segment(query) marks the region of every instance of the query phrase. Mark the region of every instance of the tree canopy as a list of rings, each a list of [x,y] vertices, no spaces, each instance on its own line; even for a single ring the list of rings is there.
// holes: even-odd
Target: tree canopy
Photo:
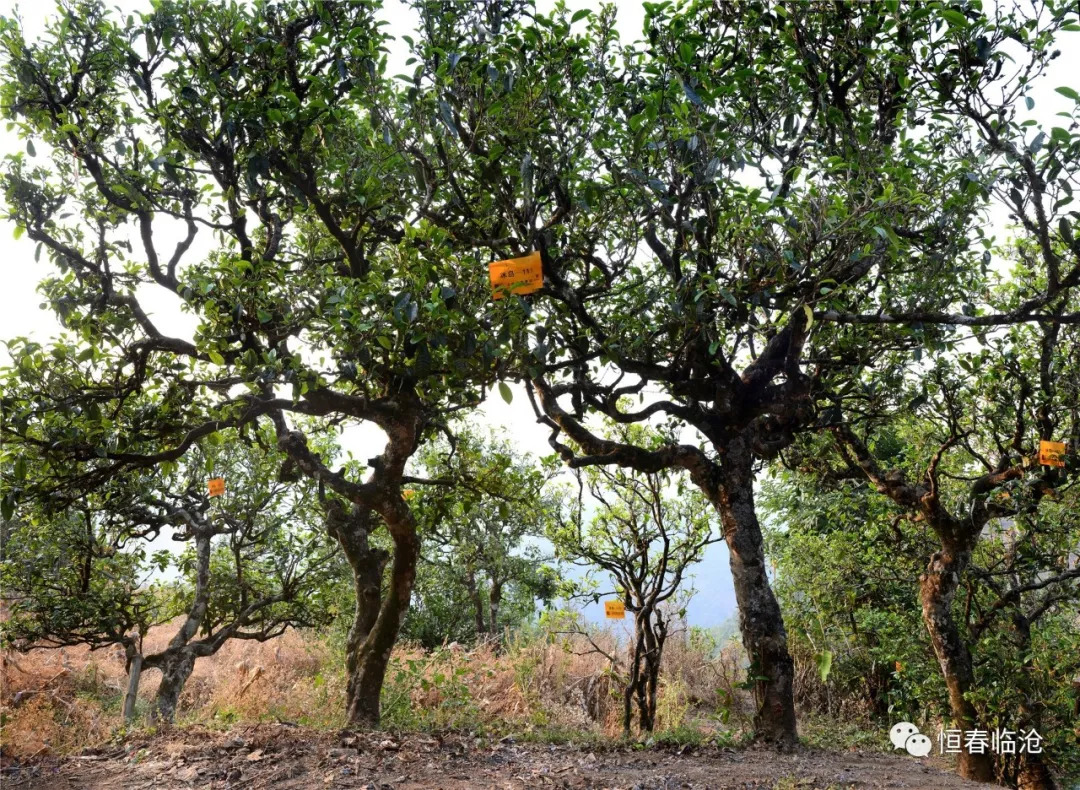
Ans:
[[[1048,4],[1038,18],[1019,8],[878,5],[648,4],[643,40],[623,46],[614,34],[614,10],[540,16],[514,5],[446,15],[440,3],[419,3],[423,33],[412,45],[417,64],[407,99],[421,161],[432,174],[431,220],[458,229],[456,248],[502,256],[540,250],[546,287],[526,302],[530,320],[515,337],[517,374],[528,382],[538,416],[552,428],[551,444],[571,466],[616,464],[647,473],[668,467],[686,471],[722,515],[740,609],[742,637],[756,669],[759,735],[784,745],[795,741],[790,662],[782,618],[767,577],[752,488],[755,467],[837,414],[822,395],[856,383],[861,372],[890,352],[919,353],[923,347],[958,340],[957,327],[998,325],[1042,319],[1078,321],[1061,313],[1062,299],[1080,280],[1080,260],[1069,217],[1059,213],[1070,201],[1076,132],[1059,127],[1028,138],[1014,105],[1049,63],[1054,33],[1072,22],[1067,4]],[[979,224],[989,200],[1003,199],[1039,246],[1032,263],[1046,276],[1005,314],[977,296],[990,287],[993,242]],[[594,429],[598,415],[622,424],[664,419],[685,428],[659,448],[605,439]]]
[[[134,663],[132,697],[142,668],[160,669],[162,677],[154,708],[155,717],[172,720],[182,688],[197,659],[214,654],[230,639],[269,640],[288,628],[327,625],[337,605],[328,595],[336,571],[335,547],[321,530],[311,484],[296,486],[277,480],[283,456],[276,448],[269,425],[252,440],[236,442],[232,431],[225,431],[219,443],[198,444],[170,473],[159,468],[136,470],[112,478],[106,486],[73,503],[57,496],[34,499],[32,508],[20,508],[20,519],[6,537],[0,575],[10,614],[0,628],[6,642],[22,648],[87,644],[94,649],[116,644],[125,650],[129,667]],[[143,640],[152,627],[164,626],[180,618],[166,648],[153,653],[144,651]],[[206,483],[207,472],[223,477],[227,486],[226,494],[210,498]]]
[[[65,6],[40,41],[27,42],[16,20],[0,21],[0,103],[28,144],[7,160],[2,180],[7,216],[54,266],[40,288],[65,333],[49,345],[15,338],[3,377],[5,459],[17,472],[1,493],[5,519],[53,498],[97,497],[117,480],[172,474],[197,446],[274,433],[284,482],[309,481],[353,573],[357,604],[347,650],[349,720],[377,725],[381,681],[413,592],[423,537],[503,547],[468,487],[482,472],[426,458],[457,492],[440,500],[440,477],[411,475],[409,461],[440,434],[453,449],[453,419],[520,379],[557,455],[572,468],[617,466],[639,475],[685,474],[718,515],[727,545],[756,700],[755,735],[786,749],[797,742],[792,665],[783,617],[770,583],[753,484],[761,469],[831,435],[848,462],[900,506],[941,522],[936,537],[962,544],[958,564],[935,570],[938,581],[960,575],[1007,482],[1034,477],[1022,462],[1064,419],[1025,404],[1068,397],[1047,366],[1068,365],[1065,330],[1079,324],[1080,249],[1072,194],[1080,155],[1080,93],[1062,86],[1069,124],[1042,128],[1019,111],[1054,56],[1055,36],[1078,25],[1072,4],[1048,0],[1037,7],[924,4],[647,3],[641,40],[620,42],[612,9],[540,12],[527,0],[462,3],[413,0],[421,25],[408,44],[410,74],[389,76],[379,2],[324,3],[305,0],[205,7],[169,0],[124,20],[89,0]],[[924,484],[881,473],[870,436],[905,410],[946,420],[924,435],[944,438]],[[484,263],[537,253],[544,287],[494,300]],[[337,466],[325,449],[331,431],[364,423],[380,428],[386,443],[364,463]],[[982,466],[972,488],[941,502],[934,472],[949,449]],[[993,366],[990,401],[950,394],[981,366]],[[191,321],[191,333],[163,331],[148,304],[159,297]],[[1016,240],[1004,245],[982,227],[988,212],[1003,208],[1015,222]],[[949,608],[952,592],[944,582],[922,599]],[[489,569],[489,625],[498,625],[494,570]],[[601,424],[660,428],[603,435]],[[515,468],[516,484],[532,488],[537,473]],[[1003,256],[1021,267],[1011,279],[1000,276]]]
[[[121,21],[98,4],[87,2],[63,10],[39,43],[26,42],[14,20],[3,21],[3,105],[28,141],[26,154],[9,159],[3,182],[8,216],[57,267],[41,288],[67,333],[47,349],[27,340],[8,344],[15,365],[6,371],[4,432],[7,448],[34,447],[38,464],[78,464],[49,485],[75,495],[128,471],[174,463],[201,438],[270,420],[293,466],[388,527],[394,542],[393,579],[359,665],[366,694],[352,706],[357,719],[375,720],[383,667],[410,598],[418,546],[414,518],[402,496],[401,480],[409,456],[450,415],[478,402],[498,374],[502,330],[494,326],[486,285],[447,250],[447,233],[417,215],[409,166],[382,119],[394,111],[396,97],[383,73],[385,37],[374,17],[376,3],[217,6],[194,13],[186,3],[165,3]],[[388,443],[356,477],[331,470],[309,444],[296,417],[315,417],[315,431],[363,421],[382,428]],[[191,338],[163,334],[143,304],[153,291],[190,316],[196,325]],[[9,513],[27,492],[17,485],[4,492]],[[35,141],[50,161],[37,164]]]

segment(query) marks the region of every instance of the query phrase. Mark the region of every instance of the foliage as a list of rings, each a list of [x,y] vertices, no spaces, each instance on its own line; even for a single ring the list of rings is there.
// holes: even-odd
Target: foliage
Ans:
[[[868,711],[882,720],[923,721],[946,705],[943,684],[921,621],[916,580],[923,567],[922,558],[932,551],[932,537],[911,522],[892,518],[886,502],[854,483],[833,491],[822,490],[804,475],[785,473],[771,478],[764,483],[762,505],[774,526],[767,531],[769,557],[776,567],[775,589],[783,605],[792,650],[798,664],[814,666],[816,657],[828,651],[833,657],[830,674],[819,683],[812,680],[801,690],[803,703],[832,716],[848,708],[853,715]]]
[[[330,596],[335,570],[335,548],[315,525],[312,485],[284,485],[277,480],[283,456],[274,446],[272,431],[243,442],[231,431],[224,431],[219,445],[208,442],[192,451],[169,477],[159,470],[119,476],[78,503],[46,499],[34,500],[36,508],[18,508],[19,521],[6,540],[0,575],[10,615],[0,626],[6,642],[23,650],[41,646],[123,646],[129,663],[134,657],[167,673],[181,655],[191,651],[192,659],[217,652],[229,639],[267,640],[292,627],[325,625],[335,612],[336,602]],[[183,621],[165,650],[146,653],[142,642],[149,631],[182,616]],[[212,499],[204,491],[208,474],[226,479],[226,494]],[[173,705],[186,679],[185,674],[173,690],[163,680],[158,705]]]
[[[1005,329],[982,337],[983,346],[933,354],[896,382],[894,369],[870,376],[843,397],[851,424],[832,428],[835,445],[823,437],[808,439],[785,459],[790,470],[769,486],[766,501],[782,528],[772,535],[782,591],[797,640],[839,651],[838,678],[829,686],[844,695],[869,693],[875,712],[908,717],[968,719],[981,729],[1034,727],[1047,739],[1045,761],[1064,776],[1075,772],[1077,756],[1070,718],[1075,716],[1071,646],[1079,634],[1073,613],[1080,596],[1080,572],[1074,557],[1080,537],[1073,456],[1059,469],[1038,464],[1039,439],[1077,435],[1075,405],[1080,387],[1074,325],[1045,324]],[[1025,783],[1043,761],[998,754],[994,769],[1004,781]],[[997,297],[1003,300],[1024,298],[1008,287]],[[1058,310],[1067,309],[1075,297],[1067,294]],[[951,587],[939,588],[934,579],[945,578]],[[863,674],[873,687],[861,688]]]
[[[717,511],[728,543],[761,738],[794,745],[793,662],[766,566],[755,500],[755,474],[778,458],[795,492],[772,491],[770,507],[791,517],[787,533],[773,537],[796,646],[806,647],[826,691],[853,692],[860,671],[874,678],[862,693],[876,709],[915,711],[939,703],[920,643],[909,638],[915,576],[929,634],[956,721],[996,720],[996,683],[1014,679],[1024,721],[1064,721],[1063,666],[1046,658],[1074,641],[1064,610],[1076,600],[1074,458],[1060,472],[1035,467],[1035,442],[1066,435],[1079,442],[1076,346],[1080,252],[1073,193],[1080,153],[1080,94],[1064,85],[1056,93],[1073,104],[1047,129],[1021,116],[1062,32],[1077,29],[1074,5],[810,4],[647,3],[643,39],[624,44],[614,35],[614,10],[538,13],[527,0],[470,4],[414,0],[422,28],[410,38],[412,75],[387,77],[378,0],[336,4],[303,0],[207,7],[167,0],[125,20],[91,0],[64,6],[39,42],[26,41],[17,20],[0,18],[0,105],[27,149],[6,159],[2,181],[6,216],[51,267],[39,290],[65,332],[49,344],[14,338],[3,380],[0,515],[14,538],[3,571],[27,590],[12,622],[32,636],[115,642],[183,610],[208,641],[250,625],[252,602],[265,616],[259,636],[334,605],[320,583],[309,612],[290,598],[309,561],[325,560],[321,536],[235,521],[211,552],[210,506],[192,479],[200,453],[229,440],[274,443],[287,459],[259,469],[260,483],[317,484],[329,534],[344,548],[359,598],[347,643],[349,720],[377,725],[381,684],[412,594],[419,556],[450,573],[420,578],[428,605],[408,625],[429,644],[471,605],[474,630],[494,632],[550,586],[523,543],[550,518],[539,488],[552,470],[466,435],[461,451],[435,444],[412,476],[409,459],[495,387],[509,400],[505,379],[520,379],[561,460],[631,490],[640,474],[657,504],[671,473],[685,473],[702,498],[673,503],[692,537],[675,564],[690,562],[705,541],[705,502]],[[667,538],[627,500],[603,510],[594,535],[582,530],[579,498],[577,531],[554,528],[552,538],[613,573],[637,614],[678,584],[646,549]],[[197,545],[177,566],[191,586],[169,594],[145,585],[146,567],[173,562],[134,544],[180,519]],[[482,264],[537,250],[545,268],[541,291],[492,302]],[[378,456],[334,471],[326,435],[361,422],[381,428],[387,442]],[[192,329],[166,334],[150,315],[151,293],[183,312]],[[1006,208],[1019,237],[1003,246],[980,226],[989,207]],[[660,583],[647,597],[624,562],[637,559]],[[592,540],[631,523],[630,542]],[[58,570],[55,579],[32,578],[37,561]],[[1055,743],[1056,766],[1069,767],[1072,753]],[[998,773],[1009,780],[1027,767],[1005,764]],[[994,255],[1017,263],[1004,277]]]
[[[551,444],[571,466],[618,465],[648,474],[665,467],[683,469],[722,515],[730,550],[744,641],[757,668],[760,736],[792,745],[796,736],[790,665],[781,613],[769,589],[753,497],[754,468],[792,444],[800,431],[835,420],[835,406],[819,395],[855,385],[870,366],[959,340],[967,327],[1031,321],[1080,278],[1051,255],[1053,275],[1005,314],[979,298],[991,281],[991,246],[978,220],[989,201],[1002,197],[1042,241],[1043,248],[1077,246],[1067,216],[1055,226],[1045,217],[1071,203],[1070,167],[1080,136],[1066,128],[1028,140],[1011,107],[1049,62],[1054,35],[1073,22],[1069,4],[1047,2],[1044,13],[970,6],[966,14],[937,5],[648,3],[643,39],[623,46],[614,33],[614,9],[572,15],[564,5],[543,16],[527,5],[465,6],[450,14],[443,3],[418,1],[422,34],[410,42],[416,66],[404,103],[412,124],[408,150],[421,161],[431,217],[458,229],[455,248],[497,259],[539,250],[546,284],[538,294],[507,301],[506,310],[523,317],[513,336],[516,375],[527,381],[537,415],[552,429]],[[623,424],[664,419],[681,428],[659,447],[605,439],[594,430],[599,415]]]
[[[545,488],[553,469],[515,450],[510,441],[483,434],[472,425],[456,425],[451,439],[432,443],[417,456],[418,479],[437,482],[409,494],[411,504],[418,515],[423,543],[417,583],[417,602],[403,627],[403,634],[431,648],[446,641],[468,642],[480,637],[497,637],[505,627],[514,627],[534,617],[537,598],[549,603],[554,594],[554,571],[544,565],[539,540],[557,508],[551,493]]]
[[[360,510],[361,522],[391,532],[395,556],[378,626],[353,645],[358,684],[349,688],[355,717],[374,722],[384,663],[408,603],[417,552],[416,522],[401,494],[406,461],[448,415],[478,403],[497,377],[505,338],[494,322],[483,269],[449,253],[449,233],[417,212],[409,160],[399,152],[385,117],[394,113],[398,95],[383,72],[385,35],[376,21],[377,4],[296,2],[205,7],[169,1],[123,20],[100,3],[86,0],[62,9],[39,42],[26,41],[16,19],[0,21],[0,105],[27,144],[27,152],[8,156],[2,181],[6,216],[52,265],[40,288],[66,333],[47,346],[19,337],[8,344],[13,364],[4,370],[4,440],[11,453],[34,450],[35,477],[74,499],[134,470],[170,469],[197,441],[233,427],[243,435],[270,424],[295,473],[315,479]],[[384,430],[388,444],[367,470],[334,472],[310,444],[332,427],[367,422]],[[170,336],[149,316],[148,294],[182,310],[195,329]],[[22,500],[40,494],[17,484],[2,492],[5,516]]]

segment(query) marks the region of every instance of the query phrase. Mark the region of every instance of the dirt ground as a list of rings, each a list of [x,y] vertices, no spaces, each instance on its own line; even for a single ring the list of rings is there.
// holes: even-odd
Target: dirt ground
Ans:
[[[4,790],[120,790],[167,790],[193,788],[224,790],[354,788],[369,790],[463,790],[467,788],[593,788],[659,790],[720,788],[800,790],[815,788],[971,788],[991,786],[968,782],[912,757],[873,753],[835,753],[807,750],[787,755],[756,749],[739,750],[714,747],[638,750],[622,747],[593,751],[579,747],[518,744],[511,737],[495,742],[463,736],[446,736],[325,733],[287,725],[263,724],[224,732],[192,728],[146,737],[133,737],[116,749],[66,758],[46,758],[23,764],[9,761],[3,767]]]

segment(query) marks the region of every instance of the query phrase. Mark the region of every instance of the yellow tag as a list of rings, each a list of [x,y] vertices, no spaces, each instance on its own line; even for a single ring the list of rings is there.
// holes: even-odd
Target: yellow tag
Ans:
[[[416,494],[415,490],[409,489],[404,489],[402,493],[404,499],[409,499]]]
[[[507,293],[520,294],[528,294],[536,291],[543,287],[542,263],[539,250],[524,257],[489,263],[489,276],[494,300],[502,299]]]
[[[213,478],[208,481],[208,492],[211,497],[223,495],[225,490],[225,482],[223,478]]]
[[[606,618],[611,619],[625,619],[625,605],[623,601],[605,601],[604,604]]]
[[[1064,467],[1065,463],[1064,459],[1066,451],[1066,445],[1063,443],[1041,440],[1039,452],[1039,463],[1043,465],[1057,467]]]

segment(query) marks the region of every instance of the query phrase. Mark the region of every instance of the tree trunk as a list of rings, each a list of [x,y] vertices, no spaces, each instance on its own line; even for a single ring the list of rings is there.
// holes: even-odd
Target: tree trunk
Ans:
[[[638,689],[639,729],[644,732],[653,732],[655,725],[655,719],[657,684],[661,646],[656,631],[656,625],[653,621],[653,610],[646,608],[641,613],[640,638],[641,662],[639,670]]]
[[[647,684],[648,714],[648,728],[651,732],[656,724],[656,718],[658,687],[658,680],[662,661],[663,651],[667,636],[667,626],[657,613],[656,622],[652,629],[653,637],[653,645],[650,649],[647,665],[648,669]]]
[[[1020,655],[1024,656],[1023,666],[1024,670],[1020,676],[1020,690],[1023,696],[1019,711],[1018,730],[1031,730],[1040,731],[1042,720],[1042,705],[1037,701],[1038,696],[1031,687],[1032,673],[1034,669],[1030,651],[1031,643],[1031,621],[1020,612],[1016,612],[1011,620],[1017,637],[1017,647]],[[1058,790],[1058,785],[1040,753],[1029,752],[1020,756],[1020,764],[1017,780],[1018,790]]]
[[[193,671],[196,655],[187,645],[195,635],[205,616],[209,603],[210,561],[212,532],[207,529],[201,529],[195,534],[196,558],[195,588],[192,603],[184,622],[170,641],[165,651],[152,657],[154,666],[161,669],[162,675],[151,715],[152,720],[158,723],[170,723],[174,721],[180,695],[187,680]]]
[[[498,616],[502,593],[502,582],[493,579],[491,584],[489,598],[489,613],[490,617],[489,628],[489,633],[493,635],[498,634]]]
[[[162,679],[158,687],[151,718],[157,723],[172,723],[175,719],[180,695],[193,670],[196,658],[193,651],[183,648],[177,651],[166,654],[161,664]]]
[[[1059,786],[1043,760],[1041,754],[1024,754],[1017,780],[1017,790],[1058,790]]]
[[[955,727],[964,731],[977,729],[977,716],[973,705],[965,696],[974,686],[974,677],[970,652],[960,633],[952,612],[952,604],[960,579],[970,558],[970,550],[964,547],[944,544],[943,549],[932,556],[926,572],[920,578],[920,591],[923,619],[926,626],[948,690],[951,715]],[[964,749],[959,756],[958,771],[962,777],[977,781],[994,782],[993,757],[988,754],[971,754]]]
[[[355,555],[348,557],[353,573],[355,599],[354,618],[348,636],[346,646],[346,667],[349,677],[355,670],[361,647],[367,639],[377,619],[380,609],[383,570],[388,559],[387,552],[379,550],[369,550],[359,556]]]
[[[143,662],[142,654],[129,645],[128,650],[128,684],[123,705],[123,717],[125,724],[130,724],[134,721],[137,697]]]
[[[750,673],[755,678],[754,693],[757,709],[754,719],[755,738],[771,744],[782,750],[794,748],[798,742],[793,692],[794,665],[787,648],[786,632],[781,612],[767,576],[762,534],[756,513],[753,489],[752,455],[744,439],[740,437],[721,448],[720,480],[698,482],[719,512],[723,526],[739,613],[739,624],[743,645],[750,660]]]
[[[482,636],[487,631],[485,621],[482,600],[476,582],[474,572],[470,570],[466,575],[465,579],[467,591],[474,610],[475,629],[478,636]]]
[[[377,729],[380,721],[380,696],[386,670],[402,623],[407,612],[415,580],[416,566],[419,555],[419,542],[415,529],[415,523],[406,506],[402,502],[401,511],[388,513],[385,519],[394,541],[395,547],[389,586],[376,617],[351,666],[347,689],[347,717],[350,724],[369,729]]]
[[[630,675],[623,690],[623,737],[629,739],[632,735],[632,720],[633,702],[635,687],[635,683],[634,676]]]
[[[643,653],[643,636],[640,612],[635,612],[635,629],[634,640],[630,648],[630,658],[626,683],[624,689],[623,732],[625,738],[630,738],[632,734],[632,712],[635,695],[639,688],[638,682],[641,671],[641,665]]]
[[[338,500],[331,500],[326,504],[328,533],[338,541],[352,569],[355,601],[354,606],[354,618],[346,640],[346,675],[349,679],[347,697],[351,704],[353,693],[353,681],[359,666],[362,649],[377,621],[381,609],[383,572],[389,556],[386,551],[370,547],[369,537],[375,525],[376,514],[372,510],[354,505],[348,505]]]

